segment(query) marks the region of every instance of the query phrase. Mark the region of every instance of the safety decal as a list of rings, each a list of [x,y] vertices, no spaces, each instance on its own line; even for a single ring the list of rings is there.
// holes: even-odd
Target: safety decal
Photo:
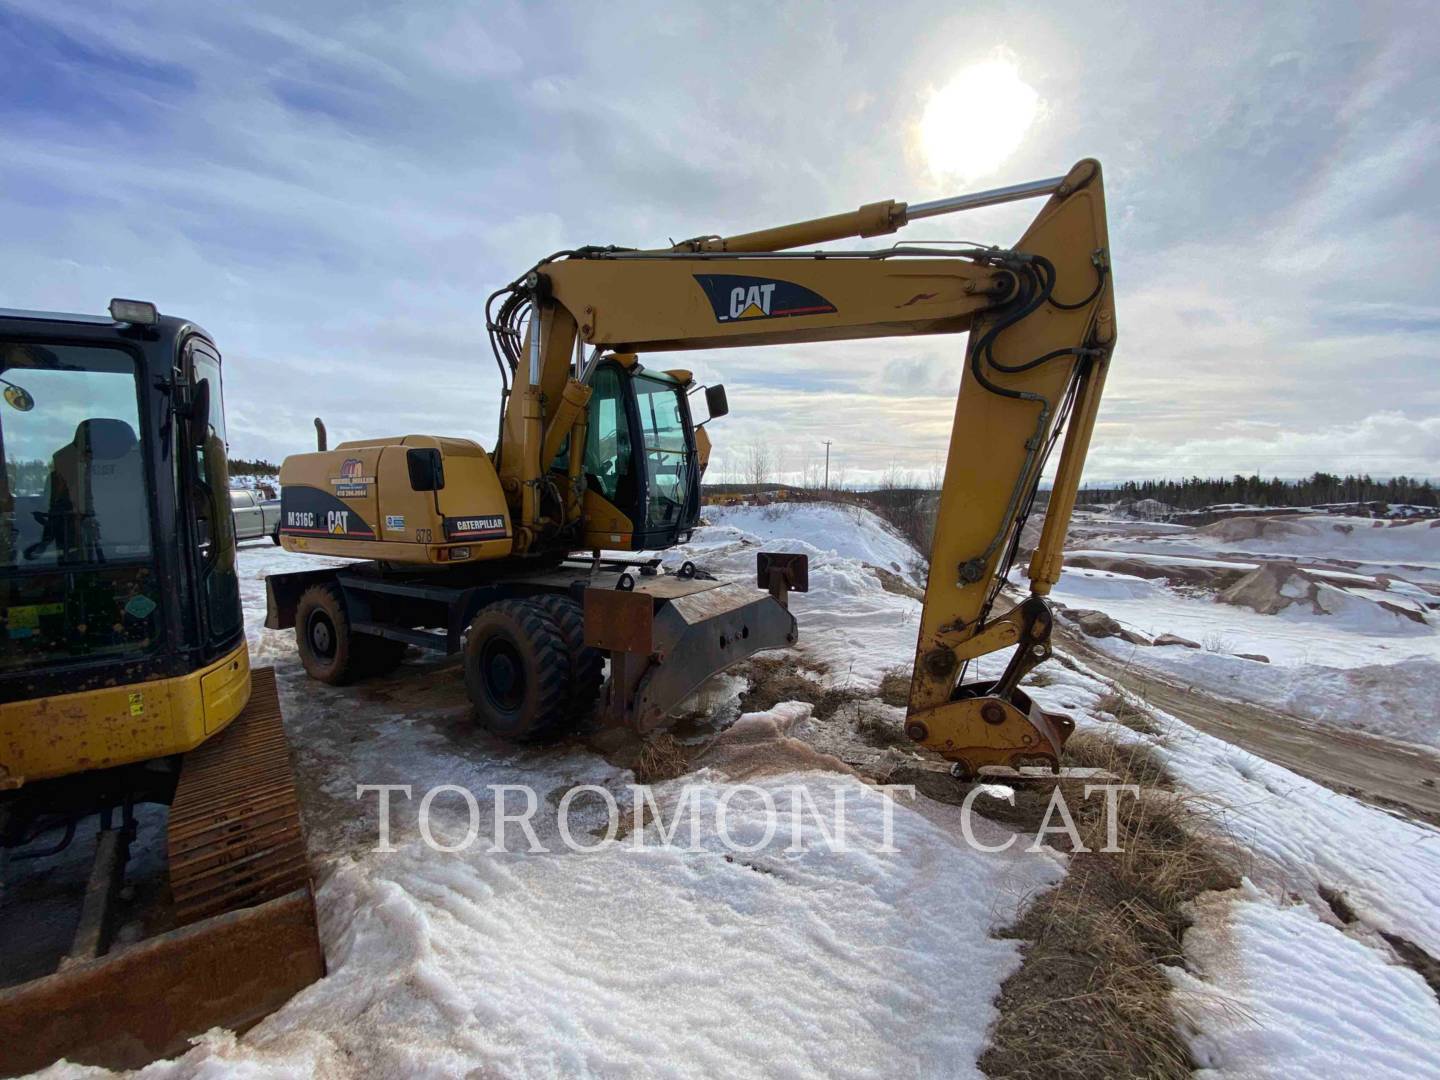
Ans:
[[[708,298],[718,322],[726,322],[835,313],[834,305],[814,291],[794,283],[777,279],[725,274],[698,274],[694,277]]]

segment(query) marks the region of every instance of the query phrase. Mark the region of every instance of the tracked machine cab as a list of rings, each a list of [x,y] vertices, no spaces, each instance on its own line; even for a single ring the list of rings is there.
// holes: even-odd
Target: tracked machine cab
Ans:
[[[235,539],[229,505],[220,353],[210,335],[188,320],[160,316],[149,303],[114,301],[109,317],[0,311],[0,761],[0,900],[32,861],[94,847],[88,884],[60,920],[74,932],[58,949],[42,938],[5,941],[0,957],[0,1072],[28,1071],[63,1055],[78,1062],[130,1067],[185,1046],[185,1038],[218,1024],[252,1023],[323,972],[305,851],[272,671],[250,669],[236,569]],[[121,909],[131,846],[152,851],[169,869],[162,898],[143,913]],[[111,937],[121,914],[159,932],[135,944],[116,946]],[[28,925],[11,912],[0,933]],[[136,815],[146,803],[169,808],[153,815]]]

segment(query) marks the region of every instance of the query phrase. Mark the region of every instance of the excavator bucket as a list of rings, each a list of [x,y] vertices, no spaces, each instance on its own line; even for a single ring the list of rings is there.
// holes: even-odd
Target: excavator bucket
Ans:
[[[668,715],[709,677],[761,651],[788,647],[798,640],[798,627],[785,602],[788,591],[804,591],[808,586],[806,555],[758,554],[757,575],[769,588],[769,592],[736,583],[670,575],[638,578],[629,589],[588,588],[584,596],[585,642],[610,653],[611,671],[600,710],[603,721],[646,733],[661,726]]]
[[[254,670],[249,704],[225,731],[186,757],[171,811],[168,838],[170,886],[174,902],[172,930],[106,952],[107,888],[119,884],[120,874],[93,873],[77,938],[93,943],[94,956],[75,949],[56,972],[0,992],[0,1074],[15,1075],[40,1069],[62,1057],[74,1063],[131,1069],[186,1050],[190,1038],[216,1026],[243,1032],[325,973],[291,767],[272,668]]]

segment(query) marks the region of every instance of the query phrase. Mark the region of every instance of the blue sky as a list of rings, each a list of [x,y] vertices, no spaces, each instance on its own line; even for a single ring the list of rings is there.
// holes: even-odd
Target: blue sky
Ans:
[[[1440,219],[1440,28],[1430,5],[729,4],[80,4],[0,2],[0,217],[5,226],[0,305],[100,312],[111,295],[147,297],[210,328],[224,350],[233,453],[274,458],[310,446],[316,413],[338,438],[425,431],[493,439],[498,386],[482,323],[484,297],[550,251],[585,243],[653,245],[671,237],[740,231],[891,198],[914,201],[1059,173],[1084,155],[1105,163],[1121,337],[1087,474],[1097,480],[1160,474],[1347,470],[1440,475]],[[893,467],[927,475],[944,448],[963,348],[957,339],[903,340],[692,354],[682,362],[729,386],[732,414],[715,427],[718,472],[737,468],[743,446],[764,437],[798,473],[833,439],[836,465],[856,484]],[[940,171],[918,125],[932,96],[975,66],[999,63],[1033,91],[1037,108],[1010,153]],[[916,236],[1010,242],[1038,207],[1032,202],[923,224]],[[966,147],[985,118],[956,116],[954,138]]]

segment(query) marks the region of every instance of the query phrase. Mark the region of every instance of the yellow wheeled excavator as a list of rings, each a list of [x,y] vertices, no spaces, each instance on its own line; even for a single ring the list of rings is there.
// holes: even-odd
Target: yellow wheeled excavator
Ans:
[[[243,1030],[324,973],[305,846],[272,670],[250,668],[243,623],[227,477],[220,354],[212,337],[191,321],[159,315],[153,304],[117,299],[108,317],[0,310],[0,590],[0,1075],[30,1072],[58,1059],[123,1069],[186,1049],[188,1039],[216,1025]],[[138,860],[164,875],[126,879]],[[119,922],[144,934],[115,939]]]
[[[413,436],[359,441],[287,458],[282,468],[282,544],[289,550],[369,559],[347,567],[271,576],[268,626],[295,628],[301,659],[316,678],[338,683],[393,664],[405,643],[465,653],[465,681],[480,720],[505,736],[528,737],[562,730],[589,712],[598,694],[605,719],[647,731],[709,675],[757,651],[794,643],[798,632],[785,598],[808,584],[804,557],[760,553],[755,588],[656,571],[655,560],[624,561],[616,552],[664,549],[684,541],[699,520],[698,484],[710,444],[689,406],[699,389],[689,371],[653,369],[651,355],[672,351],[969,332],[917,646],[906,732],[969,776],[988,766],[1057,765],[1071,721],[1036,709],[1018,686],[1025,673],[1049,656],[1053,616],[1045,597],[1061,571],[1061,551],[1117,332],[1100,164],[1083,159],[1064,176],[921,204],[877,202],[856,211],[731,237],[703,236],[658,250],[586,247],[554,254],[489,298],[487,320],[504,387],[500,434],[493,453],[466,439]],[[1047,201],[1013,247],[899,243],[883,248],[814,250],[813,245],[888,234],[918,219],[1038,196]],[[1008,611],[995,608],[1050,451],[1063,438],[1063,448],[1029,577],[1031,596]],[[965,682],[967,661],[1009,647],[1016,651],[999,680]],[[706,390],[709,417],[726,411],[721,387]],[[611,674],[601,691],[601,660],[608,655]]]

